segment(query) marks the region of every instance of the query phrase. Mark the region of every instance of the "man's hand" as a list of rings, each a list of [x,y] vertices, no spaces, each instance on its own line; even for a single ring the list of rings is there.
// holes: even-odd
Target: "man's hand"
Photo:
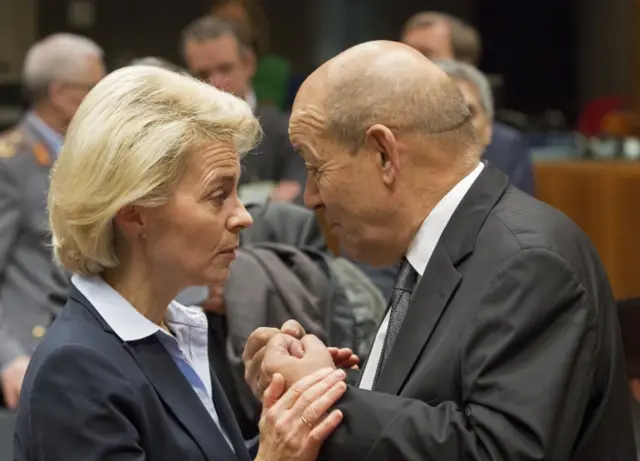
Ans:
[[[265,355],[267,345],[272,338],[279,334],[286,334],[294,338],[299,339],[303,337],[306,333],[300,324],[293,320],[289,320],[282,325],[281,329],[264,327],[256,329],[249,337],[243,353],[243,361],[245,368],[245,379],[256,396],[261,400],[262,394],[266,387],[260,388],[259,381],[263,359]],[[304,352],[300,344],[292,344],[291,353],[297,357],[302,357]]]
[[[12,410],[16,409],[18,405],[22,384],[29,362],[30,358],[26,356],[20,356],[15,359],[6,366],[0,374],[0,379],[6,407]]]
[[[323,368],[335,368],[332,357],[325,345],[315,335],[306,335],[300,340],[286,334],[278,334],[271,339],[267,346],[261,368],[257,387],[259,396],[262,397],[262,391],[267,388],[274,374],[282,374],[287,389],[299,380]],[[296,353],[301,346],[303,353],[301,357]]]

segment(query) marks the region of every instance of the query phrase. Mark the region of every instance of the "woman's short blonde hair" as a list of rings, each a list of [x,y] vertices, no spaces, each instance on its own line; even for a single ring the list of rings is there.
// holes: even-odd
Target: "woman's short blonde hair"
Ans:
[[[69,126],[62,151],[53,168],[48,201],[49,215],[55,258],[71,272],[88,275],[100,273],[103,269],[117,266],[113,221],[118,211],[127,205],[158,206],[166,202],[183,173],[189,154],[201,150],[213,142],[233,142],[240,156],[255,146],[261,134],[260,126],[246,102],[190,77],[150,66],[130,66],[114,72],[102,80],[85,98]]]

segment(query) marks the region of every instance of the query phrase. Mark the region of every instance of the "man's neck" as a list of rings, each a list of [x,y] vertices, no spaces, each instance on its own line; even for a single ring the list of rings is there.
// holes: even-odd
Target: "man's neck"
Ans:
[[[440,176],[437,183],[425,184],[424,179],[418,182],[419,185],[414,193],[414,198],[411,202],[415,207],[412,214],[411,224],[411,228],[417,231],[425,220],[442,199],[459,183],[479,166],[479,161],[474,161],[467,164],[461,165],[449,174]],[[435,176],[432,172],[430,175]]]
[[[42,104],[33,108],[33,112],[48,126],[53,130],[59,132],[62,136],[68,124],[69,123],[62,120],[58,113],[52,108],[46,104]]]

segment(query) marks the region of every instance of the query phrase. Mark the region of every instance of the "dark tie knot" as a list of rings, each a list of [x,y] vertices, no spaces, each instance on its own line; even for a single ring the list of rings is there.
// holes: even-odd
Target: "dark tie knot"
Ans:
[[[406,258],[403,258],[400,268],[398,276],[396,281],[395,290],[400,290],[412,293],[414,288],[417,276],[417,273]]]

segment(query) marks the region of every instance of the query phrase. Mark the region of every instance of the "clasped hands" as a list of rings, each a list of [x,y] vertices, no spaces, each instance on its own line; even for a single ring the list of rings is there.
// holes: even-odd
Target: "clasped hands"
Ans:
[[[307,335],[301,325],[293,319],[285,323],[280,329],[272,328],[259,328],[250,335],[243,354],[243,360],[245,367],[245,379],[256,396],[262,401],[264,393],[276,373],[284,377],[285,389],[289,389],[292,385],[301,379],[321,369],[352,368],[357,367],[360,359],[349,349],[341,349],[325,346],[315,335]]]
[[[345,372],[336,368],[356,367],[360,359],[349,349],[327,348],[317,337],[305,334],[304,329],[296,321],[287,321],[281,329],[269,328],[259,328],[249,338],[243,354],[246,380],[253,392],[262,402],[262,415],[260,421],[260,446],[256,461],[311,461],[316,459],[322,443],[335,430],[342,420],[342,412],[330,409],[342,396],[348,387],[344,384]]]

